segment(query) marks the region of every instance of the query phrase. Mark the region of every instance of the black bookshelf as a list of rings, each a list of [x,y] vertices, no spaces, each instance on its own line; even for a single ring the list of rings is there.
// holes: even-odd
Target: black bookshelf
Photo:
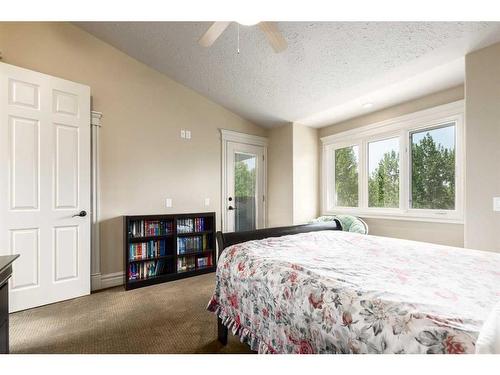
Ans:
[[[123,217],[124,229],[125,272],[126,276],[125,288],[128,290],[216,271],[216,241],[215,234],[216,224],[214,212],[199,213],[159,215],[136,215]]]

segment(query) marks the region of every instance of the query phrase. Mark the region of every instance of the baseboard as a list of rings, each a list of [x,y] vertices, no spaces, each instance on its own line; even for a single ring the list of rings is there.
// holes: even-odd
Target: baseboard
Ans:
[[[124,284],[125,280],[124,281],[125,273],[122,271],[113,273],[105,274],[98,274],[92,275],[92,291],[96,290],[109,288],[119,286]]]
[[[101,289],[101,277],[102,277],[101,273],[96,273],[91,275],[91,291],[97,290]]]

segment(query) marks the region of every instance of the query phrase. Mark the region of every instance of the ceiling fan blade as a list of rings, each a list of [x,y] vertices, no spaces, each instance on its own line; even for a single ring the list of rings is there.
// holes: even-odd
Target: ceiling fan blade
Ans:
[[[210,47],[224,31],[228,26],[229,26],[230,22],[214,22],[198,41],[199,44],[204,47]]]
[[[270,44],[276,53],[279,53],[283,51],[287,48],[287,43],[280,31],[279,31],[275,22],[260,22],[259,25],[260,29],[264,32]]]

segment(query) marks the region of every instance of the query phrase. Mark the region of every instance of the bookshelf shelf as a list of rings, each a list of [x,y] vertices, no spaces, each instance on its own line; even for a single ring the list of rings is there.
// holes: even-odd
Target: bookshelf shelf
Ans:
[[[129,263],[136,262],[142,262],[155,260],[164,259],[171,259],[175,256],[173,255],[165,255],[166,256],[147,257],[149,258],[139,259],[129,259]]]
[[[186,236],[193,236],[207,234],[211,233],[211,231],[199,231],[199,232],[181,233],[177,233],[178,238],[179,237]]]
[[[213,272],[216,268],[215,233],[215,212],[207,212],[203,213],[158,215],[145,215],[123,216],[126,281],[125,286],[127,290],[192,276]]]
[[[171,237],[175,235],[173,233],[171,234],[154,236],[140,237],[133,237],[128,240],[132,243],[143,242],[154,240],[157,240],[166,239]]]
[[[208,255],[215,251],[213,250],[211,250],[207,249],[209,250],[204,250],[200,252],[201,251],[193,252],[188,252],[181,254],[176,255],[179,257],[187,256],[204,255]]]

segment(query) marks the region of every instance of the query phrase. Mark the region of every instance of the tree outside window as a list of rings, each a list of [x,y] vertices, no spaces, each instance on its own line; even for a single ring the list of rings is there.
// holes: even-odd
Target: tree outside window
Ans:
[[[368,145],[369,170],[368,189],[368,206],[372,207],[395,208],[399,208],[399,142],[398,137],[384,140],[371,142]]]
[[[336,206],[347,207],[358,207],[358,169],[359,159],[358,146],[351,146],[335,150],[335,182]]]
[[[437,128],[411,133],[411,207],[419,209],[434,209],[453,210],[455,207],[455,126],[452,124]]]

